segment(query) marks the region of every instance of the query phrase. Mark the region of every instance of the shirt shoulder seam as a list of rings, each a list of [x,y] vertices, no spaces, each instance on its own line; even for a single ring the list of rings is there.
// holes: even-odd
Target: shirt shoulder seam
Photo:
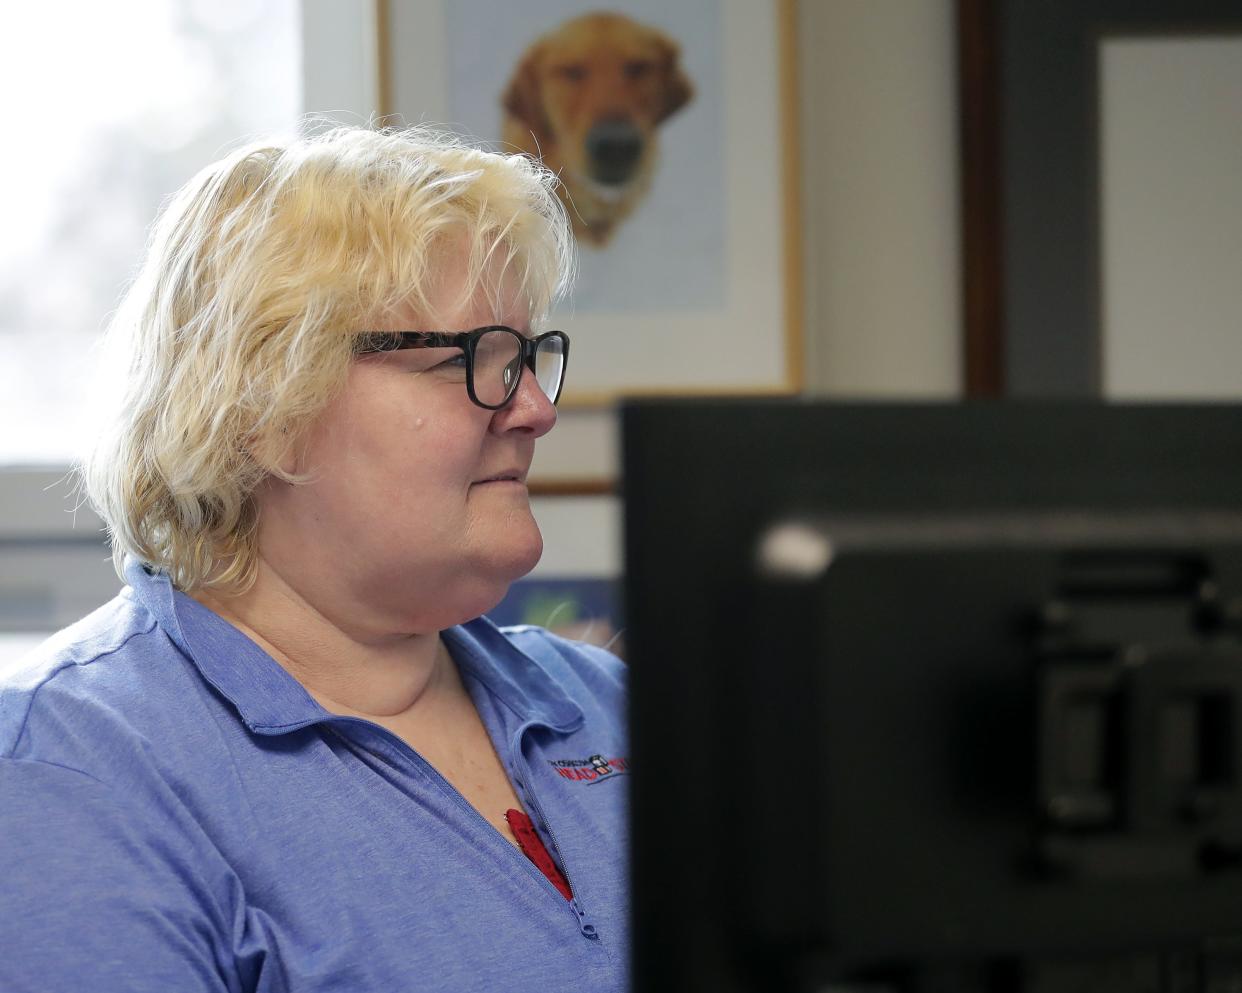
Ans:
[[[67,661],[39,683],[30,694],[17,732],[13,738],[10,752],[0,757],[12,759],[12,754],[20,745],[27,732],[31,712],[41,691],[55,680],[57,676],[69,669],[70,665],[77,666],[90,665],[125,648],[134,638],[150,634],[158,625],[154,617],[149,617],[149,624],[142,629],[130,632],[119,644],[85,659],[73,661]],[[44,761],[37,758],[30,761]]]

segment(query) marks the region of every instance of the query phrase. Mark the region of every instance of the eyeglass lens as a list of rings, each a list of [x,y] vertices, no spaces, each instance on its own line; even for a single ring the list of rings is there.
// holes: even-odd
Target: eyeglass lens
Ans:
[[[498,329],[483,334],[476,343],[473,361],[473,382],[475,393],[480,402],[493,406],[501,405],[512,395],[521,374],[522,352],[522,339],[514,332]],[[539,386],[551,400],[558,394],[564,363],[563,349],[559,337],[548,337],[539,342],[535,358],[535,373]]]
[[[565,358],[562,338],[555,336],[543,339],[539,344],[535,356],[535,370],[536,378],[544,394],[555,402],[558,397],[564,373]]]

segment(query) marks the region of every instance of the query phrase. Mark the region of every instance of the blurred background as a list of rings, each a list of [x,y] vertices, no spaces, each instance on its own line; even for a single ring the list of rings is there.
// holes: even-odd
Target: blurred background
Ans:
[[[642,15],[677,39],[700,93],[661,135],[664,177],[691,167],[713,133],[724,150],[713,179],[733,212],[750,170],[767,178],[751,192],[767,225],[739,231],[735,213],[701,218],[730,245],[768,245],[770,321],[733,318],[730,333],[780,351],[778,392],[848,398],[947,400],[971,397],[1068,395],[1167,401],[1235,400],[1242,391],[1242,22],[1236,4],[1033,0],[701,0],[692,16]],[[386,114],[461,125],[487,139],[450,81],[494,52],[446,0],[63,0],[11,10],[0,47],[0,95],[9,125],[0,172],[6,232],[0,239],[0,663],[106,600],[118,589],[98,521],[75,495],[68,473],[88,431],[83,403],[96,363],[93,347],[141,257],[145,232],[163,200],[200,168],[246,138],[303,127],[307,114],[359,124]],[[541,457],[535,504],[548,547],[543,563],[495,614],[499,620],[551,623],[601,644],[624,645],[615,590],[621,567],[615,396],[601,394],[564,407],[555,441]],[[450,52],[443,80],[431,79],[415,45]],[[599,6],[557,2],[557,18]],[[644,350],[655,378],[663,356]],[[646,318],[646,333],[660,335],[660,320]],[[734,269],[728,292],[746,279]]]

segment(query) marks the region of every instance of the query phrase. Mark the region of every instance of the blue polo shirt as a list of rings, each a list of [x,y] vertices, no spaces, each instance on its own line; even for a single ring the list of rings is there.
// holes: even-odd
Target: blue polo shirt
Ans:
[[[0,676],[0,989],[8,993],[291,991],[622,991],[627,982],[626,816],[627,754],[624,721],[624,666],[610,654],[533,628],[499,629],[483,618],[445,633],[446,642],[518,794],[574,892],[570,902],[413,749],[374,722],[328,714],[277,662],[220,617],[131,561],[123,593]]]

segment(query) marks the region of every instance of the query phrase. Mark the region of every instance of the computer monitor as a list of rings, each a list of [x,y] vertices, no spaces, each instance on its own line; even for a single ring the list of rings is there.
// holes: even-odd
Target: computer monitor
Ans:
[[[632,683],[632,837],[635,992],[707,990],[1178,991],[1242,989],[1242,930],[1242,407],[1120,406],[1090,403],[848,405],[792,400],[632,401],[622,408],[626,569],[624,614]]]

